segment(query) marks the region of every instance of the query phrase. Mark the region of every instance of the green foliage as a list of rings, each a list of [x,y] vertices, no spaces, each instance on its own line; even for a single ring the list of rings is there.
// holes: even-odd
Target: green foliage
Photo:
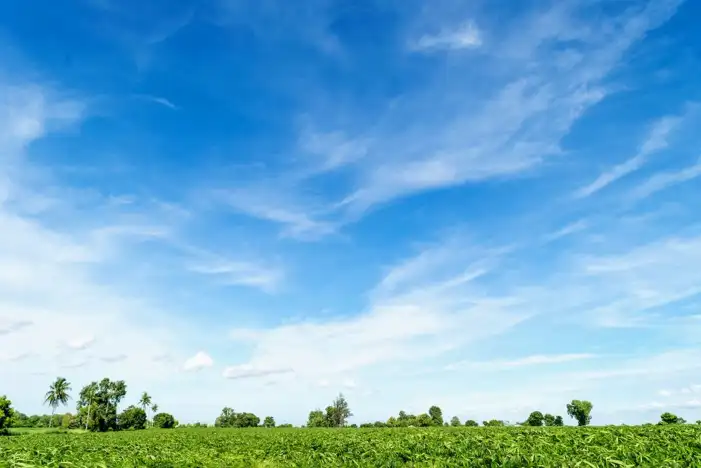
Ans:
[[[500,420],[493,419],[488,421],[483,421],[483,426],[488,427],[501,427],[505,426],[505,422]]]
[[[552,425],[557,426],[564,426],[564,422],[562,416],[559,416],[559,415],[555,417],[554,424]]]
[[[141,408],[131,405],[125,409],[122,413],[120,413],[117,419],[118,428],[121,430],[131,430],[129,429],[138,430],[145,429],[147,421],[147,416],[145,411]]]
[[[215,422],[215,427],[233,427],[237,428],[254,427],[258,426],[261,419],[254,414],[245,412],[237,413],[231,408],[225,407],[220,415]]]
[[[88,430],[102,432],[118,429],[117,418],[117,406],[126,394],[127,388],[124,381],[112,381],[107,378],[103,378],[99,383],[93,382],[82,389],[80,393],[77,406],[78,414]]]
[[[585,426],[589,424],[591,420],[591,411],[593,407],[592,403],[588,401],[580,400],[572,400],[572,402],[567,405],[567,414],[576,420],[579,426]]]
[[[661,419],[660,424],[685,424],[686,420],[671,413],[667,412],[666,412],[661,415]]]
[[[13,421],[14,412],[11,405],[11,401],[4,395],[0,397],[0,435],[7,433],[7,429],[12,426],[11,425]]]
[[[71,389],[70,383],[64,377],[57,377],[56,381],[51,384],[49,390],[45,395],[44,403],[49,405],[52,409],[52,417],[50,420],[49,425],[51,428],[53,421],[53,414],[58,406],[67,404],[70,397],[69,393]]]
[[[313,428],[326,427],[345,427],[347,420],[352,415],[348,403],[342,393],[340,394],[332,403],[332,405],[328,406],[324,412],[318,409],[311,411],[308,416],[307,427]]]
[[[330,427],[328,422],[326,416],[323,411],[317,409],[310,411],[307,422],[306,426],[309,428],[315,428]]]
[[[274,428],[275,426],[275,421],[273,417],[271,416],[266,416],[264,419],[263,426],[269,428]]]
[[[474,420],[468,419],[470,420],[466,420],[464,425],[467,427],[477,427],[479,426],[478,422],[477,422]]]
[[[413,466],[451,468],[456,467],[551,468],[574,467],[621,468],[628,467],[681,468],[701,466],[701,451],[698,447],[701,429],[697,424],[641,427],[533,428],[508,427],[485,430],[469,428],[457,429],[432,428],[406,430],[306,429],[269,430],[261,428],[247,430],[191,429],[70,435],[44,434],[0,438],[0,468],[27,468],[50,467],[91,468],[97,467],[124,468],[143,467],[147,468],[284,467],[329,467],[353,466],[362,468]]]
[[[174,417],[170,414],[166,413],[157,413],[153,418],[153,425],[158,428],[167,429],[173,428],[177,426],[177,422]]]
[[[543,426],[544,422],[544,415],[539,411],[533,411],[529,416],[524,424],[529,426],[536,427]],[[554,423],[554,416],[553,421]],[[550,416],[552,415],[547,415]]]
[[[428,413],[432,421],[432,424],[436,426],[442,426],[443,424],[443,420],[442,411],[439,407],[434,405],[429,408],[429,412]]]
[[[457,416],[453,416],[450,421],[450,425],[453,427],[457,427],[461,426],[461,423],[458,417]]]

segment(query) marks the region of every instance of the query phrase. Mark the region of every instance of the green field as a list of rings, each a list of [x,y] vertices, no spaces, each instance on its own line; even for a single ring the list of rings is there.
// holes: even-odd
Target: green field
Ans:
[[[0,467],[175,467],[334,467],[338,466],[379,467],[411,466],[434,467],[623,467],[643,466],[657,468],[686,467],[701,467],[701,427],[693,425],[578,428],[511,428],[345,429],[193,429],[130,431],[110,433],[64,433],[28,434],[0,438]]]

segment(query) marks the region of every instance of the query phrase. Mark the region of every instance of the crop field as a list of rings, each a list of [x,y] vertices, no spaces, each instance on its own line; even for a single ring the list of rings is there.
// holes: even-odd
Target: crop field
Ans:
[[[73,467],[338,467],[392,467],[403,466],[426,467],[626,467],[642,466],[658,468],[701,467],[701,426],[689,425],[670,426],[577,428],[455,428],[401,429],[188,429],[133,431],[97,434],[89,433],[53,433],[20,435],[0,438],[0,467]]]

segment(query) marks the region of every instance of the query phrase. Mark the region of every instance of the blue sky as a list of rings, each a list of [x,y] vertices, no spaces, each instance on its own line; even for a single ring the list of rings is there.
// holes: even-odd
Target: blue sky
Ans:
[[[125,2],[113,0],[78,0],[71,2],[4,2],[0,7],[0,389],[24,412],[39,412],[46,387],[58,374],[69,379],[75,388],[105,376],[127,380],[130,404],[144,390],[181,421],[212,421],[224,405],[299,425],[311,409],[325,406],[340,390],[347,395],[357,422],[386,418],[402,410],[419,413],[436,403],[451,417],[519,421],[536,409],[564,415],[564,404],[575,397],[594,402],[593,424],[653,421],[666,409],[691,420],[701,419],[701,215],[701,84],[701,42],[695,24],[701,5],[683,0],[517,2],[385,0],[297,2],[229,0]]]

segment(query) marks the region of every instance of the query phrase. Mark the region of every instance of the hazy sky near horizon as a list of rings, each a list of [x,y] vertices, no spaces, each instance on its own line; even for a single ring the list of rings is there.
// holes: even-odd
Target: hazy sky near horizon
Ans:
[[[56,375],[68,378],[76,395],[84,384],[106,377],[126,380],[129,392],[123,404],[134,404],[143,390],[181,422],[213,421],[224,405],[297,424],[343,391],[358,422],[384,420],[402,410],[418,414],[437,403],[447,417],[520,421],[533,409],[563,415],[571,398],[593,401],[593,424],[654,421],[666,410],[692,420],[701,419],[701,37],[698,32],[701,3],[688,0],[471,0],[309,0],[51,1],[0,3],[0,389],[22,413],[46,412],[42,397]]]

